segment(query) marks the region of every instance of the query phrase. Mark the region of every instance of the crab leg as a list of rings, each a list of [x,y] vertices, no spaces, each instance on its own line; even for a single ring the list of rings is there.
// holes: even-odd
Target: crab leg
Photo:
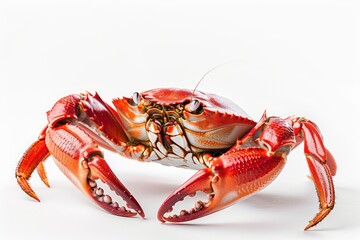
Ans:
[[[45,184],[49,187],[49,184],[45,172],[42,162],[49,156],[49,152],[46,146],[44,138],[41,138],[32,144],[20,160],[18,165],[16,169],[16,178],[18,183],[25,193],[26,193],[31,197],[38,201],[40,201],[39,199],[31,187],[28,182],[31,176],[36,167],[40,177]]]
[[[313,181],[315,185],[319,200],[320,204],[319,211],[313,219],[309,223],[305,228],[306,230],[314,226],[324,219],[330,212],[333,208],[335,203],[335,192],[332,177],[336,172],[336,164],[334,159],[330,152],[324,147],[321,136],[318,129],[314,123],[310,121],[302,122],[302,129],[304,136],[304,151],[306,158],[311,174]]]
[[[138,214],[144,218],[144,213],[137,201],[115,175],[102,157],[103,154],[94,141],[85,131],[77,126],[66,124],[55,128],[49,128],[47,132],[46,144],[51,154],[55,157],[55,162],[63,172],[81,191],[95,202],[99,206],[115,215],[126,216],[133,216]],[[113,201],[109,195],[105,194],[103,188],[98,188],[95,180],[99,179],[106,184],[118,195],[125,201],[129,209],[120,205],[115,201]]]

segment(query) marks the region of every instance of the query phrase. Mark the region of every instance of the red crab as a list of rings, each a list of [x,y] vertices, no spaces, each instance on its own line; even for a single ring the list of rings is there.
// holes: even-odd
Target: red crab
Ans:
[[[42,163],[51,155],[60,169],[77,187],[98,205],[110,213],[122,216],[133,216],[138,214],[144,218],[144,213],[138,202],[114,174],[105,161],[101,147],[119,153],[123,156],[146,162],[156,162],[166,165],[194,169],[198,170],[194,175],[170,195],[161,206],[158,212],[158,219],[163,222],[183,222],[202,217],[228,207],[241,199],[262,189],[275,179],[285,164],[289,152],[304,141],[304,152],[320,202],[320,210],[304,229],[306,230],[314,226],[326,217],[333,208],[335,195],[332,177],[336,171],[335,159],[325,147],[319,130],[315,123],[302,117],[289,117],[284,119],[277,117],[269,117],[264,113],[259,122],[252,121],[244,111],[235,104],[223,97],[198,91],[163,88],[133,94],[132,98],[118,98],[113,100],[114,109],[102,100],[98,94],[85,93],[67,96],[57,101],[47,115],[49,123],[41,133],[39,138],[30,146],[21,159],[16,169],[16,177],[19,185],[30,197],[39,200],[27,181],[36,168],[45,185],[49,185]],[[187,196],[194,196],[198,190],[209,195],[209,201],[196,201],[193,208],[172,215],[173,206]],[[96,182],[99,178],[126,202],[126,206],[121,206],[100,188]]]

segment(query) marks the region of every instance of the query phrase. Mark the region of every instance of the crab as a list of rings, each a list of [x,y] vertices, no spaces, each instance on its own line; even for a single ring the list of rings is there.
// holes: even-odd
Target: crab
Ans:
[[[92,94],[88,92],[66,96],[57,101],[51,110],[47,112],[48,125],[42,130],[38,139],[29,147],[20,160],[16,169],[16,179],[23,191],[36,200],[40,201],[28,182],[35,168],[44,183],[49,186],[43,163],[51,154],[58,168],[86,195],[104,210],[113,214],[126,217],[138,215],[144,218],[145,214],[137,200],[115,175],[104,159],[103,148],[118,153],[122,156],[144,162],[156,162],[164,165],[198,170],[195,174],[170,195],[159,208],[157,216],[161,222],[184,222],[203,217],[228,207],[242,199],[263,189],[276,178],[285,165],[288,154],[300,144],[304,142],[304,152],[320,203],[318,214],[306,225],[305,230],[314,226],[324,219],[334,207],[335,195],[332,177],[336,172],[336,164],[334,158],[324,145],[322,136],[316,124],[307,118],[293,116],[285,118],[273,116],[268,117],[265,111],[258,123],[251,119],[243,110],[230,100],[214,94],[175,88],[159,88],[140,93],[135,92],[132,97],[117,98],[112,101],[115,109],[103,101],[97,93]],[[200,192],[207,194],[208,200],[195,200],[194,207],[175,212],[174,206],[185,198],[194,196]],[[118,200],[114,199],[99,186],[101,182],[117,195]],[[123,206],[118,202],[122,199]]]

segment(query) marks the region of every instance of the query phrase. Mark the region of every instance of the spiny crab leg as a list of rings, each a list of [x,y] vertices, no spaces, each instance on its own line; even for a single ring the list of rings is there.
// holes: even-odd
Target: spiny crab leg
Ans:
[[[101,207],[106,210],[116,215],[125,216],[134,216],[137,214],[144,218],[145,216],[143,211],[139,204],[136,200],[128,190],[119,180],[112,171],[104,159],[98,156],[94,156],[87,164],[88,164],[90,171],[88,178],[88,187],[86,191],[89,196]],[[119,207],[118,202],[113,202],[110,196],[105,194],[103,189],[97,187],[97,183],[94,181],[99,179],[106,184],[118,195],[126,202],[128,207],[136,211],[137,212],[130,211],[123,207]]]
[[[21,159],[16,169],[16,178],[18,183],[25,193],[26,193],[35,200],[40,201],[40,200],[35,193],[31,187],[28,182],[33,172],[36,168],[39,175],[41,179],[48,187],[50,186],[48,182],[42,162],[46,160],[47,157],[49,157],[49,152],[46,146],[44,137],[40,139],[33,143],[26,152]]]
[[[159,221],[164,222],[180,222],[189,221],[209,214],[213,212],[211,212],[213,197],[213,191],[211,186],[211,182],[214,176],[211,169],[207,168],[201,170],[197,172],[166,199],[158,211],[158,217]],[[188,210],[182,210],[179,214],[175,214],[171,216],[166,217],[165,214],[172,212],[175,204],[183,200],[187,196],[195,196],[197,191],[201,191],[208,194],[209,201],[205,203],[201,201],[197,201],[192,209]]]
[[[325,147],[323,143],[321,135],[316,124],[308,120],[302,123],[302,130],[305,136],[304,141],[304,151],[306,158],[311,174],[313,181],[315,185],[319,200],[320,203],[319,208],[319,212],[315,216],[304,229],[307,230],[312,227],[316,225],[326,217],[330,213],[334,206],[335,202],[335,192],[334,185],[332,180],[332,176],[336,175],[336,165],[335,160],[331,153]]]

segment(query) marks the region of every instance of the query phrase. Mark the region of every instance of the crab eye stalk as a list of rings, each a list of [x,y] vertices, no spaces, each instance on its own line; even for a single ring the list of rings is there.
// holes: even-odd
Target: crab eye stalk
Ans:
[[[192,100],[188,107],[188,111],[193,112],[198,111],[200,109],[201,105],[200,101],[196,99]]]
[[[137,92],[135,92],[132,97],[132,99],[135,105],[138,105],[140,103],[141,99],[141,95]]]

